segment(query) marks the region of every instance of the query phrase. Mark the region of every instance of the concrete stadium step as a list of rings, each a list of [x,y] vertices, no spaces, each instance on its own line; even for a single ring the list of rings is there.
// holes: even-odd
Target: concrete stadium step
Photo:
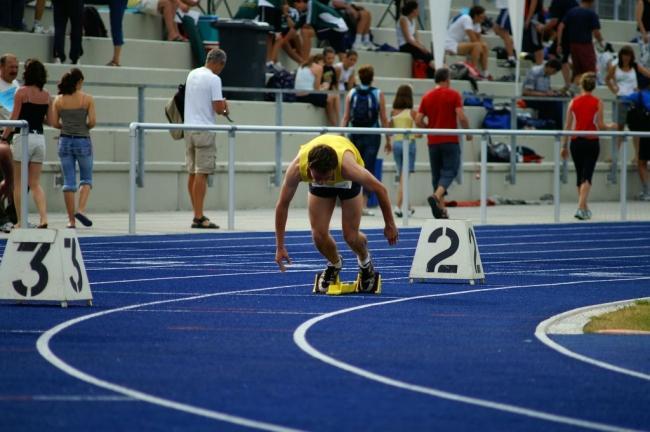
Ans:
[[[133,9],[127,9],[122,22],[124,37],[132,39],[162,40],[164,27],[163,23],[162,16],[154,16],[137,12]],[[108,6],[94,5],[97,9],[107,30],[109,39],[111,36],[111,25]],[[52,7],[46,7],[40,23],[46,28],[54,29],[53,12]],[[24,17],[27,28],[31,29],[33,26],[34,12],[32,6],[28,6],[25,13]]]
[[[127,39],[123,47],[121,61],[124,66],[130,66],[175,69],[186,69],[192,67],[192,60],[189,42],[185,43],[145,40]],[[38,58],[46,62],[52,61],[52,52],[53,36],[21,32],[0,31],[0,52],[14,52],[23,59],[29,57]],[[80,58],[81,65],[104,65],[112,58],[113,46],[110,38],[83,37],[83,43],[84,55]],[[69,38],[66,38],[66,44],[69,44]],[[15,47],[20,47],[19,51]]]
[[[137,188],[137,211],[170,211],[191,209],[187,194],[187,174],[182,163],[145,163],[144,188]],[[509,170],[509,164],[488,164],[488,194],[527,200],[537,200],[543,195],[553,192],[553,163],[518,164],[517,183],[512,186],[504,180]],[[105,163],[101,162],[94,165],[94,183],[89,202],[89,216],[94,212],[128,212],[129,193],[128,176],[128,163]],[[275,168],[272,163],[240,163],[236,163],[235,190],[235,204],[237,209],[272,208],[277,200],[278,188],[269,184],[269,179]],[[214,178],[214,186],[207,189],[205,210],[227,209],[228,191],[227,165],[219,160]],[[60,172],[57,164],[44,163],[41,184],[47,198],[48,210],[52,212],[65,212],[61,189],[54,186],[54,179]],[[478,200],[480,196],[480,182],[475,176],[479,169],[478,163],[464,163],[462,185],[453,184],[453,198],[457,200]],[[431,179],[428,163],[416,163],[415,172],[411,177],[410,190],[412,205],[426,206],[426,198],[431,192]],[[593,201],[615,201],[619,198],[620,185],[607,183],[608,163],[598,163],[590,196]],[[392,198],[396,194],[395,165],[390,161],[385,161],[383,171],[383,180]],[[575,174],[571,166],[568,183],[561,186],[561,201],[575,203]],[[630,164],[628,168],[629,188],[629,200],[639,191],[638,178]],[[292,205],[296,207],[306,207],[307,185],[301,184]],[[30,212],[36,212],[30,199]]]

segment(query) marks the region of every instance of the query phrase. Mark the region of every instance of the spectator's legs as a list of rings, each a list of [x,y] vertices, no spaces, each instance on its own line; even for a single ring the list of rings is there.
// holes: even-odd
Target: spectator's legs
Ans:
[[[493,28],[495,33],[504,41],[504,47],[506,51],[509,58],[514,58],[514,45],[512,37],[508,31],[497,24],[495,24]]]
[[[583,209],[588,209],[588,197],[591,187],[591,183],[588,181],[584,181],[578,188],[578,194],[579,198],[578,201],[578,208]]]
[[[35,5],[34,22],[32,31],[36,33],[40,33],[45,31],[40,22],[42,18],[44,12],[45,4],[45,0],[36,0]]]
[[[66,0],[52,0],[53,10],[53,17],[55,30],[54,33],[54,48],[53,55],[55,62],[58,58],[62,64],[66,60],[65,49],[65,38],[68,16],[68,4]]]
[[[44,225],[47,224],[47,219],[46,198],[43,190],[40,184],[40,180],[42,169],[42,163],[31,163],[30,161],[28,169],[28,184],[38,211],[40,220],[40,225]]]
[[[337,95],[328,94],[327,97],[326,113],[328,118],[329,126],[339,126],[339,96]]]
[[[78,60],[83,54],[82,43],[83,9],[84,7],[83,0],[69,0],[69,15],[71,28],[70,33],[70,39],[71,43],[70,48],[70,59],[73,64],[76,64]]]
[[[13,184],[13,200],[15,208],[18,221],[16,225],[20,227],[21,221],[21,196],[21,162],[17,162],[13,161],[13,171],[14,175]]]
[[[167,40],[172,41],[177,40],[180,36],[177,25],[174,21],[176,10],[177,9],[176,5],[175,0],[158,0],[158,9],[162,16],[164,21],[167,32]]]
[[[482,47],[480,42],[463,42],[458,44],[456,54],[459,55],[465,56],[469,55],[471,59],[470,62],[474,67],[478,67],[481,62]]]
[[[639,174],[640,181],[642,186],[642,190],[647,194],[650,193],[649,186],[649,180],[650,180],[648,172],[648,161],[639,159],[637,161],[637,166]]]
[[[309,57],[313,37],[315,36],[315,32],[312,26],[303,26],[300,31],[300,35],[302,40],[301,56],[306,59]]]
[[[188,178],[188,189],[190,198],[194,213],[194,218],[197,219],[203,217],[203,213],[204,201],[207,188],[207,174],[196,173],[198,174],[190,174]]]
[[[13,166],[12,153],[9,145],[2,143],[0,146],[0,167],[4,179],[0,183],[0,199],[4,199],[6,197],[9,203],[13,202]]]
[[[484,41],[480,41],[479,46],[480,46],[481,66],[483,72],[487,75],[488,70],[488,66],[489,50],[487,43]]]
[[[124,44],[123,35],[123,19],[128,0],[108,0],[110,16],[110,20],[111,34],[114,48],[113,51],[113,56],[108,65],[116,66],[120,66],[121,49]]]
[[[281,40],[281,45],[290,58],[299,64],[303,63],[305,59],[301,54],[301,42],[300,38],[295,30],[291,29]],[[277,62],[277,52],[274,61]]]

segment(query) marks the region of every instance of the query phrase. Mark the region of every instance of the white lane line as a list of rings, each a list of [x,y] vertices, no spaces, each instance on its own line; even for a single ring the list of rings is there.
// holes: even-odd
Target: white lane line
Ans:
[[[535,331],[535,336],[544,344],[556,351],[571,358],[605,369],[644,380],[650,381],[650,375],[640,372],[618,366],[583,355],[570,350],[551,339],[548,335],[548,331],[550,327],[559,322],[572,316],[587,313],[591,310],[608,306],[614,306],[632,302],[639,299],[629,299],[620,301],[605,303],[597,305],[593,305],[575,309],[558,314],[543,321],[538,325]]]
[[[197,245],[192,246],[164,248],[112,249],[110,253],[123,253],[126,255],[131,254],[136,255],[130,259],[139,260],[143,252],[152,252],[159,253],[162,251],[196,251]],[[567,239],[552,241],[509,242],[503,243],[488,243],[479,237],[478,239],[481,248],[491,247],[514,246],[563,244],[567,244]],[[614,239],[597,239],[571,240],[571,244],[578,243],[608,243],[625,241],[626,243],[633,242],[646,243],[650,238],[646,237],[639,237],[637,233],[626,238],[620,236]],[[223,250],[249,248],[254,249],[259,248],[260,244],[236,244],[234,245],[206,246],[202,246],[200,250],[212,250],[216,251]],[[298,243],[286,243],[289,248],[308,246],[313,246],[313,241]],[[97,254],[102,255],[107,252],[104,250],[88,250],[83,252],[88,255]],[[374,240],[368,239],[368,244],[381,244],[385,242],[384,238]],[[399,240],[418,240],[418,236],[401,236]],[[274,239],[266,245],[272,249]],[[508,236],[498,238],[502,240]],[[539,240],[539,236],[535,236],[536,240]]]
[[[138,308],[125,312],[131,312],[170,313],[185,313],[198,314],[202,313],[209,314],[241,314],[245,315],[254,314],[283,315],[319,315],[323,312],[308,312],[286,311],[266,311],[244,310],[212,310],[190,309],[142,309]]]
[[[131,402],[136,401],[136,399],[127,396],[105,395],[94,396],[84,395],[35,395],[30,398],[36,401],[74,402],[124,402],[122,401]]]
[[[214,410],[207,409],[177,402],[106,381],[84,372],[70,365],[53,353],[50,348],[50,342],[55,335],[72,326],[84,321],[118,312],[128,311],[136,308],[194,300],[226,295],[231,295],[246,292],[259,292],[291,288],[304,285],[285,285],[273,287],[245,290],[238,290],[200,295],[176,299],[172,299],[136,304],[85,315],[62,323],[46,331],[37,341],[36,346],[39,353],[43,358],[54,366],[67,374],[87,383],[139,400],[156,405],[212,419],[261,430],[284,432],[292,432],[298,430],[282,426],[237,416]]]
[[[18,329],[8,330],[2,329],[1,331],[0,329],[0,333],[17,334],[40,334],[44,332],[44,330],[24,330]]]
[[[536,287],[549,287],[614,282],[623,282],[639,280],[650,280],[650,276],[641,278],[617,279],[608,279],[584,281],[572,281],[566,282],[508,286],[423,295],[392,300],[347,308],[325,314],[306,321],[295,329],[293,339],[297,346],[309,355],[327,364],[365,378],[387,385],[435,397],[497,410],[553,422],[603,431],[631,431],[631,429],[559,415],[489,400],[471,397],[406,382],[395,379],[366,370],[341,361],[318,350],[309,343],[306,336],[309,329],[318,323],[332,317],[373,307],[384,306],[408,301],[470,294]]]

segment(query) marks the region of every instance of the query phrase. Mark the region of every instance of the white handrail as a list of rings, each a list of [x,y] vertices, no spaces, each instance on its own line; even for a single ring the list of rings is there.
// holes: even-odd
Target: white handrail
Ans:
[[[650,132],[615,131],[573,131],[531,130],[452,129],[400,128],[368,128],[289,126],[229,125],[202,125],[158,123],[144,123],[132,122],[130,126],[131,153],[130,168],[129,234],[135,234],[135,196],[136,192],[135,173],[137,139],[141,130],[179,130],[228,132],[229,153],[228,170],[229,186],[228,209],[228,230],[234,230],[234,175],[235,133],[240,132],[275,132],[323,134],[327,133],[344,134],[412,134],[435,135],[464,135],[481,136],[481,189],[480,206],[481,224],[487,223],[487,139],[490,135],[513,136],[517,135],[555,137],[555,145],[554,154],[558,154],[559,138],[565,136],[598,136],[623,137],[623,155],[626,155],[627,138],[636,136],[650,138]],[[621,186],[621,220],[625,220],[627,216],[626,199],[627,190],[626,177],[622,173]],[[555,197],[555,220],[559,222],[559,197]],[[559,175],[554,175],[554,196],[559,190]],[[554,174],[559,172],[559,158],[555,158]],[[621,172],[626,173],[625,159],[621,158]],[[407,189],[402,199],[408,202]]]

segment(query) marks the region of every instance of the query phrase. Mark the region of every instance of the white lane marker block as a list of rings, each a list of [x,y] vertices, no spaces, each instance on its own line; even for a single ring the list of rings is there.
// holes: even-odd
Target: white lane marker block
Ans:
[[[461,220],[451,220],[433,219],[425,222],[421,230],[409,276],[411,282],[441,279],[453,279],[468,280],[472,285],[477,281],[484,282],[485,276],[473,227],[471,221]]]
[[[60,301],[62,307],[66,307],[68,301],[86,301],[92,306],[92,294],[75,230],[71,229],[13,229],[9,235],[0,267],[0,299],[22,301]]]

